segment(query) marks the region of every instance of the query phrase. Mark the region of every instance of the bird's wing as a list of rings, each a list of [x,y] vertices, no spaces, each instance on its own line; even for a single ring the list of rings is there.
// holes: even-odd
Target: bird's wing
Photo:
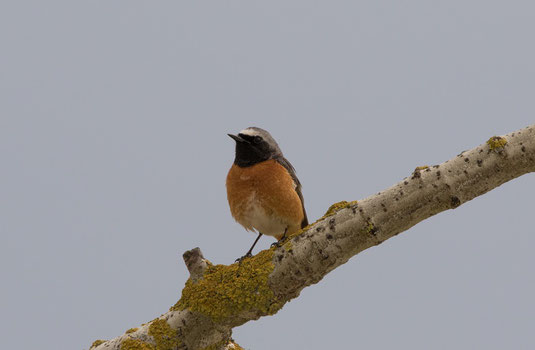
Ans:
[[[295,184],[296,185],[295,190],[301,200],[302,208],[304,216],[303,220],[301,224],[301,228],[303,228],[308,225],[308,220],[304,204],[304,200],[301,189],[301,184],[298,178],[297,177],[295,169],[292,165],[285,157],[281,156],[276,158],[276,159],[290,174]]]

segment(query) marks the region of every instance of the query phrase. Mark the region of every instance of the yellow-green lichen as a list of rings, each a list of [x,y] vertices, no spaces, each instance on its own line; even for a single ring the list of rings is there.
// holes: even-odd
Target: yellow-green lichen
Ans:
[[[99,340],[95,340],[90,347],[90,349],[94,347],[96,347],[104,343],[105,342],[107,341],[105,340],[97,339]]]
[[[181,298],[170,310],[178,310],[188,309],[202,313],[210,317],[216,322],[244,310],[248,310],[266,315],[275,313],[282,307],[282,303],[277,300],[268,284],[268,279],[274,267],[272,260],[274,249],[262,251],[255,256],[229,266],[221,265],[209,266],[201,279],[194,283],[190,278],[186,283]]]
[[[490,149],[493,150],[499,149],[504,147],[507,143],[507,141],[505,138],[497,136],[493,136],[486,142]]]
[[[135,332],[139,329],[137,328],[131,328],[129,329],[124,333],[129,334]]]
[[[370,221],[366,221],[365,231],[370,234],[375,234],[377,231],[377,229],[374,224]]]
[[[288,251],[292,250],[292,246],[293,248],[291,241],[287,241],[283,246],[283,248],[287,251]]]
[[[120,348],[120,350],[156,350],[155,346],[147,342],[142,341],[138,339],[129,338],[125,338],[127,339],[122,340]]]
[[[156,345],[156,350],[171,350],[179,348],[181,342],[178,336],[177,330],[172,329],[168,323],[165,319],[155,319],[149,326],[148,335],[152,336]]]
[[[147,334],[153,338],[153,343],[145,341],[139,339],[129,338],[122,340],[120,350],[173,350],[179,348],[182,344],[182,343],[178,336],[178,332],[170,327],[166,320],[162,319],[156,319],[152,321],[151,320]],[[138,328],[132,328],[126,332],[127,334],[135,332]]]
[[[341,202],[334,203],[334,204],[330,206],[326,213],[318,221],[330,216],[334,215],[337,212],[343,209],[348,208],[352,206],[357,204],[357,201],[353,201],[349,202],[345,201],[341,201]]]
[[[294,237],[299,235],[306,231],[312,224],[310,224],[305,227],[298,230],[288,235],[287,238],[289,240]],[[288,248],[287,250],[289,250]]]
[[[424,170],[430,167],[427,165],[423,165],[425,166],[419,166],[414,169],[417,170]]]

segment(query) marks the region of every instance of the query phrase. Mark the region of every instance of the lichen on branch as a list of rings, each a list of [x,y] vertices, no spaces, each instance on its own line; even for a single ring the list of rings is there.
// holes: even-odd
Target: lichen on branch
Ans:
[[[229,266],[223,265],[213,265],[208,267],[202,278],[195,282],[189,279],[186,283],[179,301],[170,310],[183,310],[187,309],[199,312],[210,317],[215,322],[219,322],[242,311],[255,311],[259,316],[266,315],[271,315],[277,312],[282,305],[275,297],[268,283],[269,276],[274,267],[272,262],[273,254],[273,248],[260,252],[255,256]]]

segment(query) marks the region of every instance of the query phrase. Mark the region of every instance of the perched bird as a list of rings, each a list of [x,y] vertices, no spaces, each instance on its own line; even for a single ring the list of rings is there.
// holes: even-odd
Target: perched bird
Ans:
[[[277,143],[267,131],[257,127],[250,127],[241,131],[237,135],[227,134],[236,141],[235,159],[226,179],[227,196],[232,216],[240,224],[248,231],[258,231],[258,236],[246,254],[236,261],[252,256],[252,251],[262,234],[275,237],[279,243],[292,233],[308,225],[308,221],[301,191],[301,185],[291,164],[283,155]]]

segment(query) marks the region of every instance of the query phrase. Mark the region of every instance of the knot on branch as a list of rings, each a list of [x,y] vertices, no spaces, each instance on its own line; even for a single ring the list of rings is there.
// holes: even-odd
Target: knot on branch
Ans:
[[[199,247],[194,248],[194,249],[187,251],[183,254],[183,258],[192,280],[196,281],[202,277],[204,273],[208,266],[208,262],[204,258],[202,253]]]

